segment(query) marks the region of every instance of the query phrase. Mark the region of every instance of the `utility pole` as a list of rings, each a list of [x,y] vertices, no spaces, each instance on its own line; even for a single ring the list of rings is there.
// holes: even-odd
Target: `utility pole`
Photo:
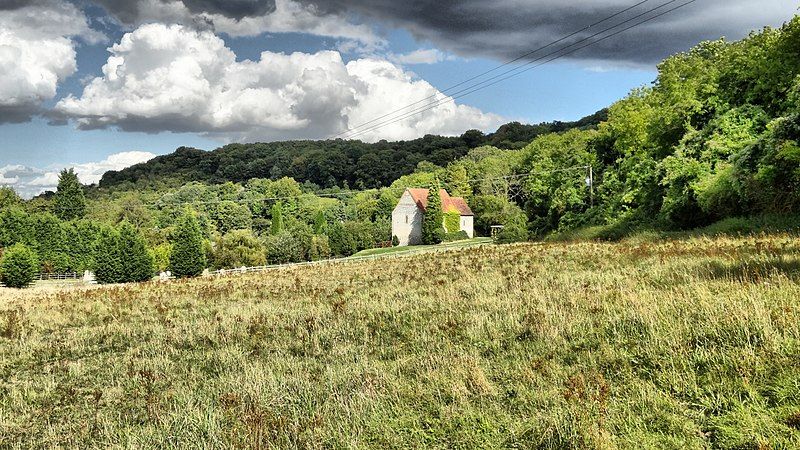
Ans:
[[[594,195],[593,182],[593,168],[590,164],[588,167],[589,171],[587,181],[590,191],[590,207],[593,207],[593,199]]]

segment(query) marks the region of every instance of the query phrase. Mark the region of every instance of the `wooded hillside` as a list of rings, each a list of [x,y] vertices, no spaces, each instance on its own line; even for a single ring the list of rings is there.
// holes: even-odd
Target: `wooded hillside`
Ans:
[[[112,171],[105,174],[100,183],[102,188],[131,189],[138,187],[176,187],[188,181],[199,181],[211,183],[242,182],[255,178],[275,178],[290,177],[302,183],[309,182],[324,188],[337,187],[373,188],[389,185],[401,176],[411,173],[422,160],[443,166],[465,155],[470,149],[483,145],[491,145],[503,148],[520,148],[539,135],[577,128],[585,129],[595,127],[607,117],[604,110],[575,122],[553,122],[530,125],[514,122],[503,125],[496,132],[486,135],[478,130],[471,130],[458,137],[427,136],[410,141],[366,143],[359,141],[337,139],[324,141],[294,141],[227,145],[210,152],[182,146],[174,152],[117,172]]]

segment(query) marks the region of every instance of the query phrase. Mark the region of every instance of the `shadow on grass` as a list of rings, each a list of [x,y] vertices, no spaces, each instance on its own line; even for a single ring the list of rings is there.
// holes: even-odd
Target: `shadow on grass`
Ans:
[[[727,263],[715,261],[704,264],[701,269],[701,273],[705,274],[708,279],[731,279],[744,282],[760,282],[766,279],[777,276],[784,276],[795,281],[800,280],[800,259],[780,257],[735,261],[731,263]]]

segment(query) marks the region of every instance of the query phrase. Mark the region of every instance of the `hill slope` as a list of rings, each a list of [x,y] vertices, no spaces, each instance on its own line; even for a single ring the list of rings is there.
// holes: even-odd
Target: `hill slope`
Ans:
[[[289,269],[229,278],[105,288],[59,293],[28,291],[0,299],[0,375],[0,435],[6,444],[30,447],[138,447],[175,448],[198,441],[218,448],[430,448],[798,448],[800,444],[800,304],[798,241],[792,238],[774,238],[677,241],[642,245],[635,243],[485,247],[453,253]]]
[[[506,148],[519,148],[540,135],[577,128],[584,129],[595,127],[607,116],[603,110],[575,122],[555,122],[527,125],[514,122],[502,126],[494,133],[486,135],[476,130],[468,131],[459,137],[428,136],[410,141],[368,143],[344,140],[310,141],[296,141],[244,144],[230,144],[210,152],[184,147],[179,148],[175,152],[120,171],[111,171],[105,174],[100,183],[100,187],[125,189],[133,183],[139,186],[176,186],[189,181],[201,181],[213,183],[242,182],[254,178],[272,178],[291,177],[302,183],[307,181],[323,187],[344,186],[373,188],[388,185],[401,176],[413,172],[419,162],[426,161],[442,166],[465,155],[471,148],[486,144]]]

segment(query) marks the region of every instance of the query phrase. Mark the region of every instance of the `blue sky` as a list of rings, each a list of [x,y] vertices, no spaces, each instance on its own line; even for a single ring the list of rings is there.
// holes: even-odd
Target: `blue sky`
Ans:
[[[591,0],[584,9],[547,0],[520,7],[518,2],[499,0],[488,10],[485,2],[465,0],[455,15],[447,2],[411,1],[415,15],[386,1],[253,0],[254,8],[234,10],[226,2],[181,0],[36,0],[0,11],[0,43],[11,49],[0,56],[0,184],[10,184],[28,196],[51,187],[55,170],[76,164],[84,183],[96,182],[104,170],[116,169],[186,145],[209,150],[229,142],[328,137],[493,68],[509,58],[552,41],[635,3],[621,0]],[[701,0],[630,33],[533,70],[443,106],[360,136],[364,140],[413,138],[427,133],[458,134],[474,127],[489,132],[505,121],[535,122],[578,119],[607,106],[656,77],[655,62],[673,52],[685,50],[698,41],[723,36],[736,39],[761,26],[782,24],[798,9],[794,2],[768,0],[756,6],[746,1]],[[628,16],[668,2],[664,0],[632,9]]]

